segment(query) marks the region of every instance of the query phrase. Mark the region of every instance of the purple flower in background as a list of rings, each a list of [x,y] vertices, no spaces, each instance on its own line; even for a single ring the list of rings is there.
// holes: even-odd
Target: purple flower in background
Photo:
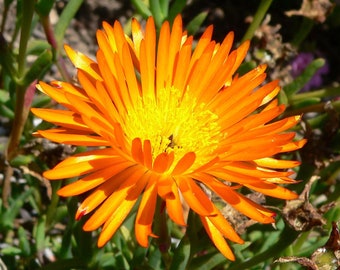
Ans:
[[[291,73],[294,78],[298,77],[305,69],[316,57],[317,56],[312,53],[303,52],[298,54],[292,62],[291,65],[292,68]],[[318,70],[307,84],[302,88],[300,92],[304,92],[317,88],[321,86],[323,82],[323,80],[322,76],[328,73],[329,71],[329,66],[327,62],[327,60],[325,64],[325,65]]]

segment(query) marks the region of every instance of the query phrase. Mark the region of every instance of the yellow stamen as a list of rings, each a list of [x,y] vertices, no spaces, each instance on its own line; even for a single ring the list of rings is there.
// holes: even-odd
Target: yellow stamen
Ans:
[[[150,140],[152,149],[152,159],[154,159],[160,154],[174,152],[174,166],[187,152],[194,152],[196,155],[196,160],[193,169],[209,161],[213,156],[215,150],[221,137],[220,127],[218,123],[218,116],[206,108],[204,104],[198,104],[193,96],[190,95],[188,90],[182,99],[182,92],[174,87],[159,90],[157,93],[157,98],[140,98],[134,106],[128,109],[128,114],[125,120],[125,133],[130,141],[139,138],[143,141]]]

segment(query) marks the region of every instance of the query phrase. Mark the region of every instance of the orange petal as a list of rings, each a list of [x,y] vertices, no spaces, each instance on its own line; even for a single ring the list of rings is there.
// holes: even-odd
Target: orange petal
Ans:
[[[144,35],[142,31],[141,27],[138,21],[134,18],[132,18],[131,27],[132,36],[133,40],[134,48],[136,50],[136,54],[139,59],[140,54],[139,49],[140,51],[140,45],[141,41],[144,37]]]
[[[113,191],[111,187],[105,187],[109,190],[102,190],[107,198],[100,206],[96,211],[87,221],[84,225],[83,229],[86,231],[90,231],[94,230],[98,228],[112,216],[117,209],[121,206],[122,202],[127,201],[127,196],[131,194],[138,195],[141,193],[146,183],[146,182],[143,176],[145,171],[137,168],[133,168],[123,172],[114,178],[115,180],[120,182],[120,186]],[[111,195],[110,191],[113,192]]]
[[[112,124],[98,111],[100,110],[96,110],[96,108],[91,106],[87,103],[80,100],[76,97],[73,95],[66,93],[65,94],[66,98],[72,103],[76,111],[83,117],[83,121],[92,129],[94,128],[88,125],[92,122],[101,126],[103,130],[112,132],[113,134]],[[84,120],[84,116],[85,117],[90,120],[87,124]],[[101,133],[99,130],[97,134]]]
[[[104,201],[119,187],[120,183],[120,182],[115,179],[117,178],[112,177],[112,179],[109,179],[96,188],[79,206],[75,215],[75,219],[78,220],[83,216],[91,212],[99,206]],[[122,174],[126,174],[125,170],[124,172],[120,173]],[[116,175],[118,176],[121,174]]]
[[[235,257],[232,251],[224,238],[217,228],[211,222],[208,217],[204,217],[200,216],[201,220],[204,227],[208,235],[217,248],[224,256],[230,260],[234,261]]]
[[[158,46],[157,50],[156,77],[156,92],[164,88],[165,88],[166,84],[167,76],[167,64],[169,60],[168,57],[169,52],[170,34],[170,29],[169,22],[167,21],[163,23],[160,32]]]
[[[37,88],[47,95],[53,99],[58,103],[65,106],[66,107],[71,110],[73,109],[73,107],[64,95],[64,91],[63,89],[59,87],[59,88],[54,87],[41,81],[38,83]]]
[[[142,39],[140,50],[141,48],[140,55],[140,65],[141,81],[143,94],[143,98],[150,98],[154,99],[155,93],[154,89],[155,83],[155,63],[156,41],[156,31],[154,21],[152,17],[149,17],[146,23],[145,37],[143,41]]]
[[[133,159],[137,162],[141,164],[144,164],[144,155],[142,147],[142,143],[140,138],[135,138],[134,140],[133,138],[131,152]]]
[[[258,178],[250,176],[246,176],[241,174],[221,168],[214,170],[210,170],[209,173],[210,174],[217,178],[230,182],[240,184],[242,185],[252,183],[256,183],[261,180],[258,179]]]
[[[113,28],[110,24],[104,21],[103,24],[103,26],[104,32],[108,41],[110,50],[113,52],[117,52],[118,50],[117,46],[117,42],[114,35]]]
[[[248,175],[253,177],[264,178],[285,177],[291,175],[291,172],[274,171],[264,170],[260,170],[255,164],[243,162],[239,162],[235,161],[225,165],[224,168],[230,171],[233,171],[244,175]]]
[[[133,108],[133,104],[131,98],[127,85],[124,72],[125,70],[123,66],[124,60],[120,60],[120,55],[116,54],[115,54],[113,59],[117,72],[117,76],[115,77],[115,81],[117,84],[117,88],[113,91],[117,91],[119,93],[122,103],[123,104],[125,108]],[[127,112],[123,111],[121,111],[125,113]]]
[[[159,175],[159,178],[157,182],[158,194],[163,200],[166,200],[168,198],[174,198],[174,193],[173,195],[171,186],[175,183],[172,177],[171,176],[163,175]]]
[[[297,166],[301,164],[300,163],[299,161],[287,160],[280,160],[268,157],[260,159],[254,160],[254,162],[259,166],[268,168],[279,169],[292,168]]]
[[[74,51],[70,46],[66,45],[64,47],[66,53],[71,61],[75,67],[84,71],[97,80],[102,80],[98,68],[97,63],[92,60],[85,55],[79,52]]]
[[[167,87],[171,87],[173,85],[174,69],[175,60],[177,56],[179,49],[181,45],[183,31],[182,26],[182,19],[180,15],[177,15],[173,23],[172,30],[170,35],[169,46],[169,51],[167,56],[168,58],[167,66],[166,79]]]
[[[152,169],[152,149],[150,140],[144,140],[143,145],[144,162],[145,165],[148,169]]]
[[[194,163],[196,159],[196,156],[194,152],[189,152],[185,154],[177,163],[171,174],[172,175],[178,175],[182,174],[190,168]]]
[[[213,55],[209,65],[205,67],[206,71],[204,75],[201,79],[197,89],[196,90],[198,94],[198,100],[200,100],[203,93],[205,96],[205,101],[208,101],[213,95],[206,94],[206,92],[211,92],[215,94],[219,91],[222,86],[225,83],[226,79],[229,79],[229,74],[223,74],[223,81],[217,75],[224,73],[219,70],[225,70],[224,64],[226,61],[228,65],[229,63],[228,55],[232,46],[233,38],[233,33],[228,34],[223,42],[216,52],[216,46],[215,49],[216,53]],[[232,54],[236,56],[231,62],[232,65],[230,69],[230,73],[234,73],[234,67],[236,63],[238,54]],[[220,83],[218,86],[214,83],[218,81]],[[210,91],[206,91],[207,88]]]
[[[173,183],[170,188],[171,188],[171,192],[172,196],[167,196],[165,200],[166,200],[166,206],[169,217],[177,224],[182,226],[186,226],[183,213],[183,206],[181,201],[181,197],[179,195],[178,189],[176,184],[173,181]]]
[[[72,183],[67,185],[62,188],[57,192],[59,196],[63,196],[65,197],[78,195],[88,191],[98,186],[117,174],[122,171],[131,166],[131,162],[121,161],[122,162],[117,162],[113,165],[109,167],[99,170],[94,173],[88,175]]]
[[[32,108],[31,110],[33,114],[34,114],[38,117],[43,119],[44,120],[52,123],[56,125],[73,129],[88,131],[90,131],[90,130],[83,122],[80,116],[74,112],[72,111],[60,110],[48,109],[36,108]]]
[[[288,152],[297,150],[303,147],[307,142],[306,138],[301,140],[292,142],[286,144],[282,146],[282,148],[280,152]]]
[[[213,165],[218,163],[220,160],[220,159],[218,156],[214,158],[205,164],[201,166],[194,170],[196,171],[193,172],[197,173],[198,172],[202,172],[210,169]]]
[[[225,157],[222,157],[226,160],[231,161],[240,161],[238,160],[247,161],[251,161],[255,159],[258,159],[269,156],[272,156],[280,152],[281,148],[281,147],[272,144],[271,142],[270,146],[265,144],[261,145],[259,145],[246,149],[235,149],[232,151],[228,148],[227,148],[230,153]],[[243,146],[248,145],[243,143],[242,143]],[[225,152],[222,149],[221,152]]]
[[[103,83],[99,81],[93,82],[92,84],[91,80],[85,72],[79,71],[78,74],[78,79],[80,83],[83,87],[86,92],[88,97],[92,101],[96,108],[98,108],[97,111],[100,111],[106,119],[110,120],[110,118],[114,122],[121,118],[117,115],[116,108],[112,102],[105,88]]]
[[[52,82],[50,83],[60,91],[61,88],[65,93],[69,93],[77,97],[83,101],[88,102],[90,101],[89,97],[87,96],[85,91],[82,88],[70,83],[58,81],[56,82]],[[92,80],[93,82],[93,77]]]
[[[98,240],[98,247],[102,247],[107,243],[125,219],[130,212],[132,208],[135,204],[140,194],[144,188],[146,184],[148,179],[148,175],[144,174],[140,179],[133,188],[128,191],[128,195],[125,200],[122,201],[120,205],[115,212],[111,213],[110,217],[105,223],[102,230]]]
[[[103,54],[103,52],[99,49],[97,53],[97,59],[100,70],[104,80],[105,88],[116,109],[116,110],[112,112],[116,115],[117,115],[116,119],[120,119],[118,111],[119,112],[125,112],[125,106],[119,93],[119,87],[118,82],[116,78],[112,72],[111,72],[107,62],[108,61]],[[117,111],[117,114],[115,114],[115,111]],[[115,61],[111,61],[109,62],[113,62]],[[117,73],[116,70],[115,73]]]
[[[138,198],[137,196],[135,199],[129,200],[125,200],[121,201],[121,203],[119,207],[115,212],[111,213],[111,215],[104,225],[103,229],[100,234],[98,239],[97,246],[100,248],[104,246],[112,237],[128,215],[135,204]]]
[[[148,247],[148,236],[155,236],[152,232],[152,224],[155,211],[156,207],[157,191],[156,179],[151,178],[148,184],[143,193],[143,196],[139,206],[136,218],[135,225],[135,232],[136,238],[139,244],[144,247]],[[158,176],[153,176],[154,178]]]
[[[190,71],[190,74],[188,80],[188,85],[191,91],[193,91],[195,96],[200,97],[202,90],[200,86],[202,79],[206,78],[207,67],[210,65],[211,59],[213,55],[215,44],[215,42],[211,42],[206,48],[204,52]],[[208,77],[206,80],[210,79]]]
[[[231,119],[231,115],[232,116],[236,114],[245,107],[252,103],[248,103],[249,96],[253,91],[257,87],[265,80],[266,75],[255,71],[254,71],[241,77],[237,82],[232,84],[224,90],[221,93],[215,101],[213,105],[221,117],[221,121],[225,121],[225,119]],[[247,113],[242,113],[239,117],[241,121],[245,116],[249,114],[247,109]],[[226,122],[224,127],[226,128],[233,125],[235,121],[231,123]],[[255,108],[259,106],[260,102],[257,100]],[[251,112],[254,112],[253,106]],[[226,99],[228,101],[226,104]],[[228,126],[225,125],[228,124]]]
[[[193,210],[200,215],[205,216],[217,215],[214,207],[212,203],[207,196],[202,190],[191,178],[178,176],[174,178],[179,188],[185,200],[188,204],[192,210]]]
[[[203,89],[201,96],[202,97],[200,100],[205,103],[209,103],[212,100],[216,100],[220,99],[218,98],[221,93],[221,88],[222,90],[225,86],[226,82],[227,82],[232,79],[231,78],[233,74],[231,73],[234,66],[235,60],[236,62],[237,55],[236,51],[233,51],[228,57],[224,63],[222,63],[217,73],[216,71],[215,73],[211,79],[209,87],[212,91],[204,91]],[[215,111],[215,110],[214,106],[211,106],[213,111]]]
[[[127,85],[129,90],[129,94],[133,104],[136,104],[138,99],[141,95],[142,91],[141,92],[141,87],[137,81],[136,75],[135,68],[133,61],[128,45],[127,44],[122,48],[124,52],[122,52],[124,56],[123,61],[123,65],[122,65],[126,79]],[[149,71],[149,73],[153,73],[151,72]]]
[[[78,154],[69,157],[55,166],[53,169],[49,170],[44,173],[44,177],[52,180],[57,179],[68,178],[78,176],[103,168],[111,166],[111,164],[114,164],[122,158],[115,156],[115,152],[110,149],[100,149]]]
[[[108,31],[104,32],[104,31],[99,30],[96,32],[96,36],[99,48],[104,57],[108,70],[114,76],[118,75],[117,74],[116,69],[113,61],[109,61],[109,59],[113,59],[114,54],[117,50],[116,45],[114,39],[110,34],[112,32]],[[112,29],[111,30],[113,29],[105,22],[103,22],[103,26],[106,31],[108,27]],[[103,73],[99,62],[97,58],[99,68],[101,72],[102,75]],[[103,76],[104,80],[106,79]]]
[[[242,120],[236,125],[228,129],[228,135],[230,136],[234,135],[238,136],[243,134],[237,134],[240,127],[241,125],[244,131],[250,130],[249,131],[256,128],[260,128],[264,125],[278,116],[284,111],[284,105],[280,105],[282,106],[278,106],[271,109],[261,111],[260,113],[251,115],[247,117]]]
[[[276,87],[276,88],[266,96],[263,99],[260,105],[261,106],[269,102],[275,98],[278,94],[279,93],[281,88],[280,87]]]
[[[259,183],[246,184],[244,185],[251,189],[259,192],[269,196],[277,198],[286,200],[290,200],[298,198],[298,196],[296,193],[285,188],[272,183],[264,182],[257,182]]]
[[[154,161],[153,168],[154,171],[159,173],[163,173],[169,169],[173,162],[174,158],[174,153],[172,152],[168,153],[162,153],[157,156]]]
[[[234,67],[232,71],[232,75],[237,70],[247,54],[250,45],[250,41],[248,40],[244,42],[236,49],[237,53],[237,58],[235,62]]]
[[[191,58],[189,70],[191,70],[193,66],[201,56],[211,42],[212,35],[213,31],[213,25],[211,25],[206,28],[206,29],[199,40],[193,52],[192,58]]]
[[[242,195],[236,192],[230,187],[226,185],[215,179],[215,178],[205,174],[200,174],[197,178],[201,181],[217,194],[225,201],[237,210],[250,218],[263,223],[273,223],[274,221],[273,217],[274,213],[259,205]]]
[[[206,217],[213,223],[213,224],[216,228],[223,236],[236,243],[243,244],[244,242],[238,235],[230,224],[221,213],[216,214],[218,215]]]
[[[84,146],[109,146],[111,143],[104,139],[98,136],[93,136],[86,134],[76,134],[75,135],[74,130],[62,129],[52,129],[48,130],[39,130],[38,132],[41,136],[46,138],[52,141],[60,143],[73,145]]]
[[[176,63],[174,79],[173,86],[177,89],[181,89],[182,91],[182,96],[183,96],[186,89],[185,85],[189,74],[188,71],[190,60],[192,48],[192,44],[193,38],[189,37],[185,43],[180,49]]]

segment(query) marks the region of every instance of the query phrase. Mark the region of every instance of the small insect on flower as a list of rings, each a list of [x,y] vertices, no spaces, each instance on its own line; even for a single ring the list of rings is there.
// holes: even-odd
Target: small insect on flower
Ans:
[[[77,211],[76,218],[92,213],[83,228],[86,232],[102,228],[98,241],[99,248],[108,242],[140,198],[134,226],[136,239],[141,246],[148,247],[150,237],[155,237],[152,228],[157,200],[163,200],[168,217],[178,225],[185,226],[182,200],[199,216],[208,235],[222,254],[231,260],[235,259],[226,239],[238,243],[244,242],[203,190],[208,190],[239,212],[260,223],[274,223],[274,213],[240,193],[239,188],[245,188],[270,196],[286,200],[295,199],[298,195],[280,185],[294,183],[288,170],[300,164],[296,161],[275,159],[274,155],[299,149],[305,144],[305,140],[295,140],[295,133],[286,131],[299,122],[301,116],[296,116],[275,120],[285,109],[284,105],[279,105],[276,96],[279,91],[278,81],[266,83],[265,65],[259,66],[240,77],[235,73],[246,56],[249,45],[248,41],[232,51],[234,34],[230,32],[220,44],[212,40],[213,26],[207,28],[193,50],[193,37],[182,30],[182,18],[177,15],[171,30],[168,22],[164,22],[157,39],[153,17],[148,18],[144,31],[137,20],[132,20],[132,38],[125,35],[119,21],[112,26],[104,22],[103,29],[97,31],[98,49],[95,61],[65,45],[66,53],[78,71],[77,76],[79,85],[54,80],[50,85],[40,81],[38,88],[66,109],[31,109],[35,115],[54,124],[55,128],[37,131],[37,135],[59,143],[81,146],[91,146],[91,150],[70,156],[43,175],[51,180],[79,177],[76,181],[61,188],[57,193],[61,196],[73,196],[90,192]]]

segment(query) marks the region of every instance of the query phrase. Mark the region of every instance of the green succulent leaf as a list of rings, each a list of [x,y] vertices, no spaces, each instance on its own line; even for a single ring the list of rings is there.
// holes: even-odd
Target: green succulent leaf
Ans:
[[[63,44],[65,33],[67,28],[74,17],[76,13],[79,9],[83,2],[83,0],[69,0],[67,4],[63,10],[55,27],[55,37],[58,45],[60,48]]]
[[[146,5],[144,1],[140,0],[133,0],[131,1],[133,5],[136,9],[139,14],[145,19],[153,15],[149,8],[148,5]]]
[[[181,240],[180,244],[178,246],[175,250],[172,263],[170,269],[171,270],[179,270],[183,269],[183,270],[187,269],[187,265],[189,261],[190,255],[190,242],[188,237],[186,236],[184,236]]]
[[[174,18],[179,14],[182,13],[183,10],[186,5],[187,0],[176,0],[171,4],[170,9],[168,14],[168,18],[170,22],[173,22]]]
[[[190,21],[186,27],[188,34],[193,35],[198,32],[199,29],[206,18],[208,14],[209,13],[205,11],[203,12],[202,12],[197,15]]]
[[[318,70],[319,69],[325,64],[325,60],[320,58],[313,60],[306,68],[302,73],[301,75],[296,78],[293,82],[289,84],[284,87],[284,90],[286,94],[289,99],[296,93],[303,88],[304,85],[310,81],[310,80]]]
[[[35,7],[38,14],[40,14],[42,16],[48,16],[53,6],[55,1],[53,0],[38,0]]]
[[[51,51],[49,50],[45,50],[44,52],[39,55],[39,56],[26,73],[23,79],[19,81],[19,85],[27,86],[31,84],[36,79],[41,77],[48,69],[52,64],[53,55]]]

